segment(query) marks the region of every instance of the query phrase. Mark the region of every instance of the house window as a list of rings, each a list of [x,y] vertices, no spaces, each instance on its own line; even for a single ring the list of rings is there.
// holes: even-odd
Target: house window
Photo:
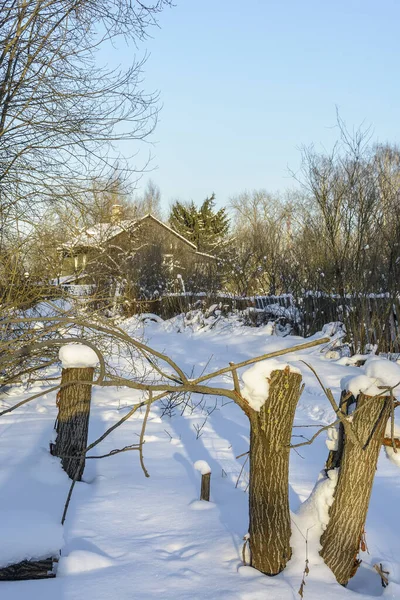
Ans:
[[[162,264],[171,272],[172,272],[174,267],[173,254],[164,254],[163,256],[163,260]]]

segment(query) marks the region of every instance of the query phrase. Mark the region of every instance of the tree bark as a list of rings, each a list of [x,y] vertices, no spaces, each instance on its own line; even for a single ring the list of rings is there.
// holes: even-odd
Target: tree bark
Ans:
[[[88,383],[73,383],[61,388],[58,403],[59,408],[56,428],[57,434],[56,442],[53,448],[52,454],[61,457],[62,467],[73,480],[79,467],[77,481],[81,480],[86,462],[72,457],[82,455],[87,446],[89,419],[90,412],[91,392],[94,370],[93,368],[71,368],[62,370],[62,385],[72,382],[82,381]]]
[[[328,567],[332,570],[338,582],[344,585],[354,576],[361,561],[357,559],[366,519],[369,502],[378,459],[384,436],[385,429],[391,410],[391,402],[389,397],[381,396],[374,398],[360,394],[356,406],[360,410],[355,413],[352,424],[354,432],[360,443],[356,444],[344,436],[344,445],[340,465],[340,469],[333,503],[329,512],[329,522],[321,538],[322,549],[320,553]]]
[[[207,474],[202,475],[201,482],[201,487],[200,500],[210,501],[210,485],[211,473],[207,473]]]
[[[340,423],[338,429],[338,438],[337,449],[329,452],[325,467],[326,471],[339,467],[341,463],[344,447],[344,427],[342,423]],[[348,408],[351,402],[355,402],[354,396],[349,396],[349,393],[345,391],[342,391],[339,407],[343,413],[348,413]]]
[[[296,407],[302,391],[300,374],[292,373],[288,368],[282,371],[274,371],[271,375],[269,395],[265,403],[258,413],[251,408],[248,412],[250,420],[250,445],[249,526],[251,557],[251,563],[254,568],[268,575],[276,575],[284,569],[291,556],[290,538],[291,534],[289,503],[289,459],[292,427]]]

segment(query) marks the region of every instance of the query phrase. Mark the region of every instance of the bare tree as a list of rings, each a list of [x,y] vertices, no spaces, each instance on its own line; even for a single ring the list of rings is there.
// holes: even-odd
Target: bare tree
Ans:
[[[234,215],[233,226],[234,244],[236,251],[231,258],[231,270],[230,279],[234,290],[240,293],[247,293],[274,294],[287,291],[290,284],[288,278],[290,262],[294,260],[291,252],[292,242],[292,210],[289,204],[284,203],[264,190],[255,190],[251,192],[244,192],[230,199],[230,208]]]
[[[150,214],[158,218],[162,218],[161,199],[161,192],[159,186],[151,179],[149,179],[142,194],[143,195],[137,195],[134,199],[135,210],[138,217]]]
[[[302,149],[302,162],[301,175],[295,177],[300,183],[304,192],[303,207],[303,227],[296,241],[308,272],[306,278],[309,284],[342,294],[349,291],[371,291],[374,274],[371,269],[371,256],[379,226],[379,216],[381,212],[376,173],[373,167],[374,154],[369,145],[370,133],[368,129],[359,129],[350,134],[338,115],[338,124],[340,139],[335,145],[330,153],[318,153],[313,146]]]
[[[156,23],[155,17],[170,0],[159,0],[149,3],[124,0],[101,0],[94,2],[87,0],[5,0],[1,3],[0,34],[2,41],[0,56],[0,214],[2,227],[10,227],[17,216],[20,222],[35,211],[40,214],[45,202],[72,195],[70,192],[86,188],[88,177],[104,175],[114,164],[118,154],[114,144],[120,140],[142,140],[154,128],[157,117],[157,96],[142,91],[141,82],[143,60],[136,60],[126,69],[117,68],[108,70],[97,62],[97,50],[117,39],[137,41],[145,38],[148,27]]]

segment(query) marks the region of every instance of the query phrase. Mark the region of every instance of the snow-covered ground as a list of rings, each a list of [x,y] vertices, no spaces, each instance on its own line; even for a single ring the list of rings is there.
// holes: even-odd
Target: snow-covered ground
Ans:
[[[379,597],[400,599],[400,526],[397,514],[400,503],[400,470],[381,453],[365,532],[369,551],[361,553],[362,565],[347,589],[338,585],[329,571],[320,561],[313,536],[312,509],[305,507],[309,520],[293,516],[293,557],[284,573],[271,579],[241,564],[243,541],[248,525],[247,469],[241,470],[246,457],[234,458],[248,451],[249,429],[246,417],[233,402],[212,397],[192,397],[189,404],[176,407],[171,413],[161,403],[151,408],[143,453],[150,478],[145,478],[135,451],[97,460],[87,460],[83,482],[77,483],[62,533],[64,540],[56,579],[0,583],[0,598],[6,600],[148,600],[158,598],[165,600],[297,600],[306,559],[305,535],[309,542],[310,569],[303,595],[308,600],[364,599]],[[60,521],[70,483],[58,460],[48,453],[57,411],[54,392],[0,418],[0,563],[26,558],[30,552],[53,553],[55,541],[60,542]],[[274,350],[298,344],[302,338],[271,336],[271,328],[231,327],[194,331],[163,322],[138,323],[134,319],[126,325],[130,331],[143,336],[151,346],[170,355],[190,375],[197,375]],[[339,398],[341,377],[359,374],[359,368],[326,360],[318,347],[283,358],[302,371],[306,386],[296,414],[295,425],[325,425],[333,420],[333,412],[315,377],[299,359],[306,359]],[[312,444],[291,452],[290,507],[295,513],[311,493],[327,455],[324,433]],[[138,392],[127,389],[94,389],[89,433],[91,442],[121,417],[138,398]],[[100,454],[138,442],[143,413],[126,422],[92,452]],[[211,469],[211,503],[198,501],[201,473],[193,466],[198,461],[206,461]],[[26,390],[17,386],[1,399],[3,406],[12,405],[28,395]],[[382,562],[389,572],[389,585],[385,590],[371,565]],[[295,428],[294,435],[309,437],[314,428]],[[215,381],[228,386],[229,377],[225,376]],[[296,529],[306,522],[309,532]],[[28,393],[41,390],[39,382]]]

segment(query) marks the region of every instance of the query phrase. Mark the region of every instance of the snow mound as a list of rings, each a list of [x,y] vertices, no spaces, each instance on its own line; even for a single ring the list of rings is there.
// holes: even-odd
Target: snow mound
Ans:
[[[389,391],[382,389],[382,386],[392,387],[395,395],[400,394],[400,365],[387,359],[382,359],[373,356],[365,362],[364,370],[364,374],[355,376],[347,376],[341,380],[341,388],[352,393],[355,397],[362,393],[371,396],[378,396],[389,395]]]
[[[2,542],[0,548],[0,566],[4,567],[11,564],[15,564],[24,560],[38,560],[48,558],[54,556],[58,556],[60,550],[64,544],[63,535],[63,528],[60,523],[53,520],[45,513],[33,510],[6,510],[1,512],[0,521],[0,529]]]
[[[216,504],[212,502],[207,502],[199,500],[197,500],[192,502],[189,506],[190,510],[197,511],[206,511],[214,509],[216,506]]]
[[[64,369],[71,368],[83,368],[96,367],[99,361],[98,357],[94,350],[86,345],[77,343],[78,344],[69,344],[61,347],[59,351],[59,358]]]
[[[255,411],[259,411],[264,404],[269,394],[269,379],[273,371],[278,370],[283,370],[288,367],[292,373],[301,373],[301,371],[297,368],[275,359],[270,359],[258,363],[246,370],[242,375],[242,380],[245,386],[241,388],[241,395],[248,401],[250,405]]]
[[[88,572],[113,566],[116,562],[105,556],[86,550],[76,550],[71,552],[68,556],[61,558],[57,569],[57,576],[64,576],[86,572]]]
[[[203,460],[199,460],[194,463],[194,466],[195,470],[199,471],[202,475],[210,474],[211,472],[211,468],[207,462]]]
[[[365,374],[372,378],[379,378],[379,380],[383,382],[383,385],[393,387],[395,393],[400,391],[400,365],[387,359],[379,359],[375,360],[367,361],[365,368]]]
[[[341,379],[341,390],[350,392],[356,398],[361,392],[369,396],[375,396],[384,395],[384,390],[378,388],[384,384],[377,378],[373,379],[365,375],[359,375],[355,376],[347,376]]]

